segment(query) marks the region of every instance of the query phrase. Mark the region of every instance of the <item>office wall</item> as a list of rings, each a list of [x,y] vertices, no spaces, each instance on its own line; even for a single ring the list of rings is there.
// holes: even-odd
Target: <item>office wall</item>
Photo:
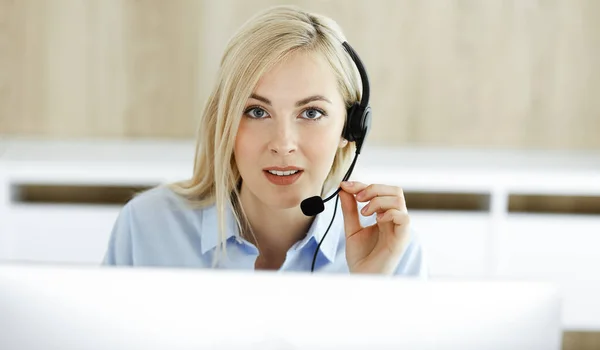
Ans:
[[[600,2],[593,0],[518,0],[458,1],[377,0],[363,1],[327,0],[296,0],[287,2],[330,15],[339,22],[368,67],[373,85],[372,103],[376,115],[370,142],[388,145],[419,144],[441,146],[496,146],[522,148],[600,149],[600,109]],[[198,111],[212,84],[218,60],[229,36],[253,12],[282,1],[201,0],[0,0],[0,134],[54,137],[152,137],[185,138],[194,136]]]

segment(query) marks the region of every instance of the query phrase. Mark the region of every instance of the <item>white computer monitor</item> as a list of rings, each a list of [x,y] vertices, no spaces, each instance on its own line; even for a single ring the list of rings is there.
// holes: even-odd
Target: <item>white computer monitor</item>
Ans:
[[[557,289],[550,285],[528,282],[431,280],[426,282],[395,277],[305,274],[162,268],[141,268],[0,264],[0,349],[60,349],[114,350],[239,349],[315,350],[322,349],[401,349],[422,350],[445,349],[560,350],[562,341],[560,299]]]

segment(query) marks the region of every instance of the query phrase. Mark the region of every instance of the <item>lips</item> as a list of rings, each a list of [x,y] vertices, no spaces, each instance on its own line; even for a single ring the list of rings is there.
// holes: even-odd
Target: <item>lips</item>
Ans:
[[[288,167],[271,167],[263,169],[263,170],[268,172],[273,175],[282,176],[288,176],[302,171],[304,169],[302,169],[298,167],[290,166],[286,166]]]
[[[290,185],[294,183],[303,173],[303,169],[296,167],[271,167],[263,169],[264,174],[270,182],[276,185]]]
[[[267,172],[273,175],[282,176],[287,176],[295,174],[301,171],[299,170],[292,170],[284,171],[268,170]]]

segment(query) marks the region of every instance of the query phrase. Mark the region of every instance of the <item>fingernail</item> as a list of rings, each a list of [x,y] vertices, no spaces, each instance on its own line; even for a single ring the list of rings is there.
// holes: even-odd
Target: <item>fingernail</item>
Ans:
[[[348,187],[354,186],[353,185],[354,183],[350,181],[346,181],[342,182],[342,185]]]
[[[365,205],[361,211],[362,214],[365,214],[367,212],[369,205],[368,203],[366,206]]]

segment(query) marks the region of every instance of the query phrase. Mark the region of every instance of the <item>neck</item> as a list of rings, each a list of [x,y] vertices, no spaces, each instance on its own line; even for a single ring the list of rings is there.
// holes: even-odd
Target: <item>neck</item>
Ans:
[[[268,266],[279,265],[284,261],[287,252],[295,243],[304,238],[315,217],[308,217],[303,214],[299,206],[292,208],[281,209],[272,206],[268,206],[256,198],[253,194],[242,188],[240,196],[241,204],[254,234],[244,238],[258,247],[259,251],[261,264]]]

